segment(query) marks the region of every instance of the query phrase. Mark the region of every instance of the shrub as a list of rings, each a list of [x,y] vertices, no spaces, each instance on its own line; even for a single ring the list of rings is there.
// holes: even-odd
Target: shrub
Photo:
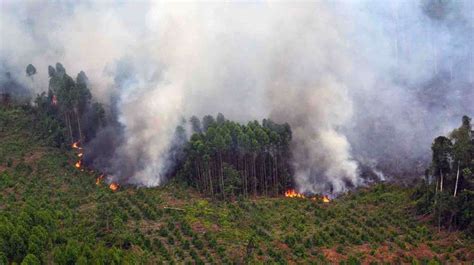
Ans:
[[[192,242],[195,247],[200,250],[203,248],[203,242],[196,236],[195,235],[192,239]]]
[[[21,265],[40,265],[41,263],[39,259],[36,256],[32,254],[28,254],[23,260],[21,263]]]
[[[165,227],[161,227],[159,231],[159,235],[163,237],[167,237],[168,235],[168,231]]]
[[[168,244],[173,245],[174,245],[175,242],[173,237],[171,236],[169,236],[168,239]]]

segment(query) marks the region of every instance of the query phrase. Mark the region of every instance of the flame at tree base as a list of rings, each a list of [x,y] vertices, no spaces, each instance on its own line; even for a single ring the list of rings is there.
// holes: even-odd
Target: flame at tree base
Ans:
[[[285,197],[292,198],[304,198],[306,197],[302,194],[297,192],[293,189],[290,189],[285,192]]]
[[[320,199],[324,203],[329,203],[330,201],[330,199],[328,195],[324,195],[320,197],[321,196],[317,196],[311,197],[313,196],[308,197],[301,193],[299,193],[294,189],[289,189],[284,193],[285,197],[290,198],[301,198],[303,199],[308,198],[312,200],[316,201]]]
[[[109,185],[109,187],[110,189],[115,192],[117,189],[118,191],[119,185],[117,183],[113,182]]]
[[[74,149],[83,149],[79,146],[80,142],[81,141],[77,141],[73,143],[71,147]]]
[[[100,176],[96,178],[96,185],[100,185],[104,177],[104,175],[100,175]]]
[[[329,203],[330,201],[329,197],[327,195],[323,195],[322,200],[324,203]]]
[[[84,168],[82,168],[82,158],[84,154],[82,150],[84,148],[80,147],[80,141],[76,141],[70,146],[74,149],[79,150],[77,154],[77,157],[81,159],[74,164],[75,168],[79,169],[84,172]],[[96,178],[95,183],[98,186],[100,186],[105,177],[106,177],[105,174],[101,174],[100,176]],[[109,188],[114,192],[118,190],[119,188],[119,184],[114,182],[112,182],[109,184]],[[93,173],[93,170],[90,172]]]
[[[80,168],[82,167],[82,159],[81,159],[83,155],[82,151],[81,153],[80,151],[77,155],[81,160],[77,161],[74,165],[77,169],[81,169],[82,170],[80,171],[84,171],[84,170]],[[82,147],[79,146],[80,142],[81,141],[77,141],[75,142],[70,146],[74,149],[81,150],[82,150]]]

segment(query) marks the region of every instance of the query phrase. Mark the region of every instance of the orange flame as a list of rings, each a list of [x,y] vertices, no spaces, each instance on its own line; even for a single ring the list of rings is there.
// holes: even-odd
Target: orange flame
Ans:
[[[322,200],[324,203],[329,203],[330,201],[329,197],[327,195],[323,195]]]
[[[330,199],[328,195],[316,196],[312,196],[308,197],[301,193],[299,193],[294,189],[289,189],[284,193],[285,197],[290,198],[306,198],[310,199],[314,201],[317,201],[321,199],[321,201],[325,203],[329,203],[330,201]]]
[[[294,198],[304,198],[306,197],[302,194],[297,192],[293,189],[290,189],[285,192],[285,197]]]
[[[115,192],[119,187],[119,185],[117,183],[113,182],[112,182],[109,186],[110,189]]]
[[[100,176],[96,178],[96,185],[100,185],[100,184],[104,177],[104,175],[100,175]]]
[[[79,161],[75,163],[75,167],[79,169],[80,167],[81,169],[82,161],[83,160],[79,160]]]
[[[78,140],[76,143],[75,141],[72,145],[72,148],[75,149],[80,149],[79,145],[80,143]]]

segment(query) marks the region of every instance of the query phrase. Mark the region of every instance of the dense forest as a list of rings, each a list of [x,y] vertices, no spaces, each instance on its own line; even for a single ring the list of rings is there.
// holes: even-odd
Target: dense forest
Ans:
[[[225,119],[224,115],[219,113],[215,119],[210,115],[203,117],[202,122],[194,115],[190,120],[192,127],[193,133],[184,149],[184,159],[180,175],[200,191],[213,197],[226,198],[234,198],[239,195],[245,196],[258,194],[276,196],[283,193],[284,189],[291,185],[291,173],[289,144],[291,140],[291,130],[289,124],[277,124],[268,119],[264,119],[261,125],[258,121],[249,122],[246,126]]]

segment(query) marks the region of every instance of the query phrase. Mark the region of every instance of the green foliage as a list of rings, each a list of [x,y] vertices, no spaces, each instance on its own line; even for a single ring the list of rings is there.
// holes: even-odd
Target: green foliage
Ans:
[[[473,152],[472,142],[473,138],[471,129],[472,130],[470,122],[470,118],[464,115],[462,125],[458,128],[453,131],[450,136],[454,140],[453,150],[453,154],[454,160],[460,162],[462,168],[468,167],[472,164],[474,156],[472,152]]]
[[[58,62],[55,67],[49,66],[48,70],[50,76],[48,93],[43,93],[36,96],[34,109],[36,117],[35,130],[38,135],[41,139],[45,139],[48,145],[59,147],[64,144],[79,140],[87,141],[93,138],[99,128],[105,124],[105,112],[101,104],[92,101],[92,96],[88,87],[89,83],[86,74],[82,71],[78,74],[75,80],[67,74],[65,68]],[[28,75],[34,72],[29,64],[27,68]]]
[[[210,115],[205,116],[201,122],[194,115],[190,121],[194,132],[186,146],[184,155],[186,159],[182,163],[182,168],[179,174],[182,178],[205,194],[228,200],[232,200],[241,195],[246,196],[250,194],[278,195],[288,186],[290,177],[289,152],[289,143],[291,139],[291,131],[288,124],[281,125],[265,119],[261,125],[256,121],[250,122],[245,126],[225,119],[223,115],[219,114],[216,120]]]
[[[432,148],[433,156],[432,160],[433,168],[434,173],[438,176],[442,174],[448,174],[450,171],[450,162],[452,154],[452,142],[448,138],[443,136],[438,136],[434,141]]]
[[[23,260],[21,263],[21,265],[40,265],[41,263],[39,259],[36,256],[32,254],[28,254]]]
[[[432,168],[433,174],[435,178],[433,183],[427,183],[428,179],[419,185],[413,195],[413,199],[418,200],[416,204],[417,212],[421,214],[432,214],[432,221],[440,227],[442,226],[447,228],[456,227],[469,231],[473,231],[473,203],[472,195],[474,187],[472,180],[472,173],[474,169],[474,137],[470,123],[471,119],[467,116],[463,116],[461,126],[453,131],[450,135],[450,139],[440,136],[435,139],[432,148],[433,153]],[[467,233],[471,235],[474,233]]]
[[[3,170],[0,174],[0,263],[61,264],[232,264],[323,264],[343,262],[349,264],[368,263],[367,255],[379,263],[411,263],[409,257],[420,244],[427,244],[429,253],[443,258],[443,263],[465,263],[471,256],[472,243],[458,233],[451,234],[454,240],[446,241],[443,233],[438,233],[436,227],[421,221],[413,214],[414,204],[424,198],[428,210],[419,213],[445,216],[449,219],[451,209],[456,209],[455,223],[467,233],[472,230],[473,196],[465,181],[455,200],[450,192],[436,193],[433,184],[426,183],[419,191],[383,184],[342,195],[328,204],[310,200],[268,197],[246,198],[242,186],[248,181],[247,193],[253,193],[252,150],[256,153],[256,173],[267,162],[267,177],[271,175],[272,159],[268,155],[264,161],[261,154],[279,154],[277,162],[281,174],[285,150],[244,149],[240,143],[248,143],[253,134],[261,149],[266,141],[255,122],[244,125],[233,124],[230,128],[243,130],[241,137],[234,138],[232,130],[226,131],[229,121],[211,121],[206,133],[193,136],[192,142],[201,141],[201,148],[209,155],[199,164],[205,168],[209,164],[215,175],[213,181],[215,197],[220,199],[219,158],[217,150],[221,149],[225,197],[226,201],[214,200],[199,195],[195,188],[173,181],[162,187],[149,188],[123,187],[112,194],[105,185],[94,184],[98,173],[74,170],[71,159],[73,154],[64,149],[50,147],[48,143],[38,139],[33,127],[37,117],[34,110],[9,108],[0,110],[0,165]],[[283,127],[273,126],[267,119],[260,127],[270,139],[290,139]],[[368,253],[378,253],[382,246],[392,253],[390,261]],[[257,173],[257,192],[265,195],[265,181]],[[223,136],[215,143],[207,139],[207,133]],[[237,167],[231,161],[241,155],[239,165],[243,165],[247,159],[247,167]],[[336,261],[324,254],[339,251]],[[267,194],[272,195],[273,182],[268,181]],[[279,174],[277,189],[285,188]],[[269,140],[267,147],[278,148]],[[251,178],[243,178],[245,169]],[[368,252],[361,253],[366,247],[370,245]],[[234,154],[237,147],[243,149]]]

